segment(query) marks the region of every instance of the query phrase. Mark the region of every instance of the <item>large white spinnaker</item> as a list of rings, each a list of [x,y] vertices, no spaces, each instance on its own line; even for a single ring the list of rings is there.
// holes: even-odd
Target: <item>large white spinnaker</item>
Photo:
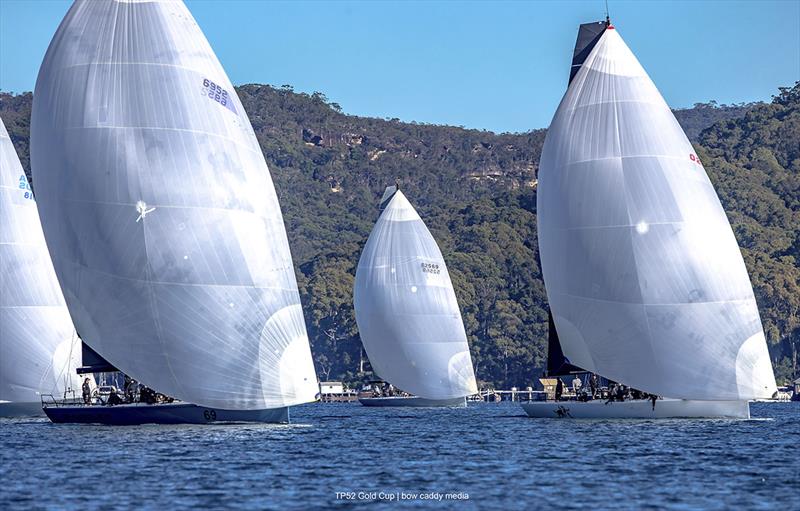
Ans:
[[[31,157],[44,230],[70,312],[84,341],[117,368],[158,391],[198,405],[235,410],[276,408],[315,400],[318,388],[282,215],[270,174],[246,113],[222,67],[190,12],[181,1],[77,1],[73,4],[50,44],[37,80],[32,113]]]
[[[400,389],[428,399],[449,399],[467,396],[478,392],[462,318],[450,277],[439,247],[422,220],[402,192],[398,190],[388,201],[365,245],[357,268],[354,290],[354,307],[361,339],[375,373]]]
[[[65,390],[70,389],[80,393],[80,382],[74,370],[80,363],[80,344],[74,334],[73,326],[58,283],[42,232],[36,202],[5,125],[0,118],[0,402],[23,403],[39,403],[43,393],[63,398]]]
[[[570,363],[639,389],[675,398],[706,400],[746,400],[772,396],[776,387],[755,298],[740,251],[721,204],[697,155],[654,84],[613,27],[609,27],[600,37],[569,86],[548,131],[540,164],[537,205],[540,252],[545,285],[562,348]]]

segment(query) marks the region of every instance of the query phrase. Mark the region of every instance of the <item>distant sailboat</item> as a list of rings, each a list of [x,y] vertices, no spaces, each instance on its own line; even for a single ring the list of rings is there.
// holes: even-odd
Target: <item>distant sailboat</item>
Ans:
[[[543,274],[558,340],[569,371],[576,366],[648,393],[665,397],[652,405],[647,401],[533,402],[522,406],[533,417],[578,417],[749,417],[748,400],[772,396],[776,387],[755,298],[734,234],[701,162],[655,86],[610,22],[581,25],[568,89],[549,128],[541,159],[537,199],[539,244]]]
[[[80,391],[80,383],[73,371],[80,363],[80,348],[46,246],[33,193],[4,124],[0,118],[0,259],[0,399],[0,417],[42,415],[41,396],[47,394],[63,397],[69,390]]]
[[[78,0],[73,4],[50,44],[37,80],[32,111],[31,154],[44,231],[70,312],[85,343],[114,367],[148,387],[182,402],[162,405],[141,405],[53,407],[45,410],[54,421],[130,423],[229,420],[287,422],[288,406],[315,401],[318,388],[282,215],[270,174],[243,106],[204,35],[183,2],[114,0],[101,2]]]
[[[362,399],[361,403],[370,406],[444,406],[465,405],[465,397],[478,392],[464,326],[455,294],[441,251],[422,220],[402,192],[395,187],[388,187],[381,202],[385,207],[364,248],[357,268],[354,290],[354,306],[361,339],[375,373],[388,382],[413,396],[403,397],[386,396]]]

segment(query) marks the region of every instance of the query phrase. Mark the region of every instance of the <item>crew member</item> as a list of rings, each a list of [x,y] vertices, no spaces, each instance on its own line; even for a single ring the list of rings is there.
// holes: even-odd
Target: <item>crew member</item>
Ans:
[[[125,397],[128,402],[135,402],[135,395],[138,384],[136,381],[130,378],[126,375],[125,380]]]
[[[572,382],[573,391],[575,394],[577,396],[582,385],[582,382],[578,375],[575,375],[575,376]]]
[[[82,385],[82,392],[83,400],[85,404],[91,404],[91,391],[92,393],[90,378],[86,377]]]
[[[610,403],[614,401],[617,393],[616,384],[613,382],[609,382],[609,384],[607,390],[607,399],[606,404]]]
[[[118,394],[116,388],[112,388],[108,399],[106,404],[110,406],[122,404],[124,403],[124,401]]]
[[[559,377],[557,380],[555,392],[555,397],[556,401],[560,401],[563,393],[563,389],[564,385],[562,380]]]

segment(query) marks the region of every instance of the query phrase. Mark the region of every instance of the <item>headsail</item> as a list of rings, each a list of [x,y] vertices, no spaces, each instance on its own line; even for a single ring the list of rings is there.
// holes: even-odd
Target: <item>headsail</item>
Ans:
[[[50,44],[37,80],[32,113],[31,157],[45,232],[68,306],[85,342],[117,368],[158,391],[195,404],[225,409],[266,409],[313,401],[318,389],[282,215],[267,166],[243,106],[204,35],[182,1],[97,1],[75,1]]]
[[[776,387],[753,291],[736,241],[719,201],[698,157],[656,87],[613,27],[607,27],[575,75],[549,128],[543,151],[539,175],[537,212],[541,261],[548,296],[563,351],[572,363],[634,387],[674,398],[739,400],[771,396]]]
[[[80,383],[72,370],[80,364],[80,350],[69,314],[56,278],[44,238],[34,196],[4,124],[0,119],[0,232],[0,358],[0,401],[21,402],[40,402],[40,394],[62,395],[66,388],[80,392]]]
[[[403,390],[428,399],[448,399],[466,396],[478,392],[462,318],[450,277],[440,250],[424,223],[401,191],[394,189],[394,195],[383,199],[388,202],[367,241],[357,268],[354,295],[355,312],[361,338],[373,369],[382,378]]]

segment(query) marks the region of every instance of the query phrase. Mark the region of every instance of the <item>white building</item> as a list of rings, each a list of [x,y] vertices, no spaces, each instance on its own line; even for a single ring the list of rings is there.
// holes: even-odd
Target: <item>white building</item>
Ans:
[[[339,395],[341,394],[345,394],[345,388],[343,382],[333,382],[330,381],[326,382],[320,382],[320,394],[324,395],[327,394],[335,394]]]

